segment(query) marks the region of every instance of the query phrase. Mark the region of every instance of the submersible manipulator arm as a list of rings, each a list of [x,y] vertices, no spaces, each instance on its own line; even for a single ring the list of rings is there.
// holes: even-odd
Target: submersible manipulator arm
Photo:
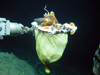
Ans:
[[[73,35],[77,29],[77,27],[75,26],[71,26],[71,23],[69,24],[66,23],[62,25],[68,28],[64,30],[52,30],[54,31],[50,30],[44,29],[40,27],[39,28],[37,23],[38,19],[35,19],[35,22],[30,23],[32,24],[32,27],[30,28],[21,24],[22,23],[10,22],[10,20],[6,20],[6,18],[0,18],[0,40],[3,40],[4,38],[4,36],[16,36],[21,35],[27,33],[33,33],[35,29],[36,30],[39,29],[43,31],[44,32],[50,33],[53,34],[63,33],[61,32],[66,33],[71,31],[72,36]],[[48,23],[50,23],[49,20]],[[40,18],[39,21],[41,20]],[[73,24],[73,23],[72,22],[72,24]],[[73,31],[74,31],[74,32],[73,33]]]
[[[25,33],[33,32],[32,26],[31,28],[30,28],[21,24],[22,23],[11,22],[8,20],[5,19],[7,18],[0,18],[0,40],[3,40],[4,39],[3,36],[14,36],[21,35]]]

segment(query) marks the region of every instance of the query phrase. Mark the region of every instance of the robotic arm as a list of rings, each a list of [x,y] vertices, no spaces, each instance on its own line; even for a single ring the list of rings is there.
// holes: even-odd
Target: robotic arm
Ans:
[[[32,26],[31,28],[30,28],[26,26],[24,26],[20,23],[11,22],[8,20],[5,19],[7,18],[0,18],[0,40],[3,40],[3,36],[14,36],[21,35],[25,33],[33,32]]]

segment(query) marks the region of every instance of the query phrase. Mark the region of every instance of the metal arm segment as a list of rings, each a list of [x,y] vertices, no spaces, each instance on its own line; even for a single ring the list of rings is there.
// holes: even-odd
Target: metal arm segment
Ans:
[[[33,29],[26,26],[24,26],[20,23],[10,22],[11,21],[4,19],[6,18],[0,18],[0,40],[4,39],[3,38],[3,36],[14,36],[21,35],[25,33],[33,32]]]

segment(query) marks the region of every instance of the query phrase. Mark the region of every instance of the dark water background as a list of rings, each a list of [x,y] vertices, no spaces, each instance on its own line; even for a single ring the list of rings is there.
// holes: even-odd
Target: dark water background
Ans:
[[[53,72],[52,71],[51,75],[93,75],[92,71],[93,63],[93,56],[96,49],[97,49],[100,42],[100,28],[99,20],[100,15],[99,12],[100,8],[99,1],[95,0],[96,1],[90,0],[0,0],[0,17],[3,17],[10,20],[12,22],[22,23],[22,24],[26,26],[31,27],[31,22],[36,18],[43,17],[44,12],[45,13],[44,9],[43,9],[46,4],[49,11],[54,11],[57,18],[59,22],[63,24],[63,23],[68,22],[68,23],[73,22],[75,23],[78,28],[78,29],[74,35],[73,36],[69,35],[69,37],[68,44],[64,53],[62,57],[52,68]],[[24,59],[28,61],[29,63],[30,64],[34,66],[40,74],[41,75],[45,75],[47,74],[41,71],[44,71],[43,66],[41,63],[38,59],[35,48],[35,38],[31,35],[33,34],[25,34],[25,35],[14,37],[5,37],[4,40],[0,40],[0,50],[4,52],[12,52],[17,56],[22,59]],[[37,66],[34,65],[35,64],[37,64]]]

